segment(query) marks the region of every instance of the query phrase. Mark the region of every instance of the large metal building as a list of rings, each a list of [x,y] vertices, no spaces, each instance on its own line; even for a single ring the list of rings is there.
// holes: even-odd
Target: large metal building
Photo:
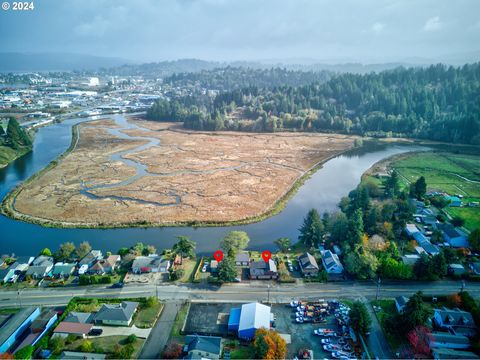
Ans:
[[[271,308],[268,306],[256,302],[242,305],[240,312],[240,315],[238,323],[238,338],[246,340],[253,340],[256,330],[262,328],[270,329],[271,315]],[[236,319],[238,315],[238,309],[232,309],[231,318]],[[235,330],[234,326],[229,326],[229,331]],[[234,325],[229,322],[229,325]]]

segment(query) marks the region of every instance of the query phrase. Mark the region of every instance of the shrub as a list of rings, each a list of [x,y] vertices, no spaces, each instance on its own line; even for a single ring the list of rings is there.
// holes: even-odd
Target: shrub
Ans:
[[[15,359],[31,359],[34,351],[34,347],[31,345],[27,345],[29,346],[24,347],[15,353],[14,356]]]

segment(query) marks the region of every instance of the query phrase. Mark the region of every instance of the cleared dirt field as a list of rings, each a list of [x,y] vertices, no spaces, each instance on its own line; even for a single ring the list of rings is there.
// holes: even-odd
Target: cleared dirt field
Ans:
[[[282,133],[260,134],[225,132],[191,132],[181,130],[178,125],[136,120],[130,120],[128,124],[108,119],[79,124],[78,140],[72,151],[61,159],[58,163],[25,184],[12,203],[13,211],[25,220],[44,221],[67,226],[83,225],[92,226],[165,225],[192,223],[225,223],[239,221],[254,220],[273,209],[292,187],[294,183],[313,167],[353,146],[353,137],[339,135]]]

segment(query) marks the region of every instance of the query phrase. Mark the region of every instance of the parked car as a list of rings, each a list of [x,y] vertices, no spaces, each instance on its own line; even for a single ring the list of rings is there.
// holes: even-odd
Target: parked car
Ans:
[[[119,282],[112,284],[111,288],[123,288],[124,285],[123,282]]]
[[[93,330],[92,328],[88,334],[90,336],[98,336],[102,334],[103,333],[103,329],[95,328],[93,328]]]

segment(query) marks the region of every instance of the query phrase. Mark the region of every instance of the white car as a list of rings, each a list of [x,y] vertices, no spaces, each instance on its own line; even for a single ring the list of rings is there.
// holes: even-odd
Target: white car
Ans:
[[[305,310],[305,306],[301,305],[297,307],[297,311],[304,311]]]
[[[315,329],[314,331],[314,335],[316,335],[320,336],[324,335],[324,333],[323,329]]]
[[[296,300],[292,300],[290,303],[290,307],[294,308],[298,306],[299,302]]]
[[[296,320],[297,323],[303,323],[304,321],[305,320],[301,317],[297,317]]]
[[[330,344],[330,339],[321,339],[321,344],[326,345]]]

